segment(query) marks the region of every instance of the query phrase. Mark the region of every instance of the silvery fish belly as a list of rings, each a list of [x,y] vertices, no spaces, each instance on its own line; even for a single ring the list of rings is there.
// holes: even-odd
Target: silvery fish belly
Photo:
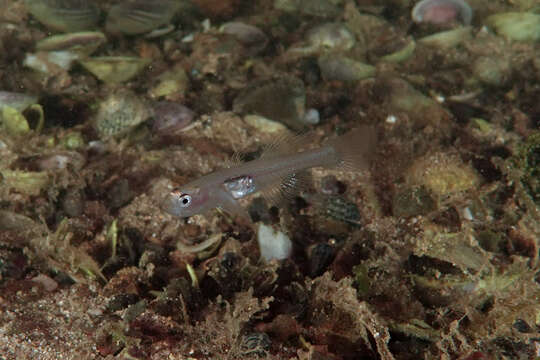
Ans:
[[[252,176],[248,175],[244,175],[236,177],[225,180],[224,185],[225,190],[235,199],[239,199],[244,197],[249,194],[255,192],[256,187]]]

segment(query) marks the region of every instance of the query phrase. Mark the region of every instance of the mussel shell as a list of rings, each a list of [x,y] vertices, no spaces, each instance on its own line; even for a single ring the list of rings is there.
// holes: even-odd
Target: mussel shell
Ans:
[[[150,63],[150,59],[146,59],[137,57],[121,56],[102,56],[100,57],[94,57],[86,59],[80,61],[81,65],[105,83],[121,83],[129,80],[135,76],[145,68]]]
[[[161,26],[169,23],[181,4],[177,1],[169,0],[154,0],[152,1],[140,0],[122,2],[110,8],[106,22],[106,30],[112,33],[120,33],[128,35],[133,35],[147,33]]]
[[[93,1],[83,0],[25,0],[24,2],[29,13],[33,15],[36,19],[50,29],[65,32],[72,32],[89,30],[95,28],[99,20],[100,10]]]
[[[318,64],[323,78],[330,81],[334,80],[343,81],[357,81],[374,76],[376,72],[376,68],[371,65],[362,63],[353,59],[344,56],[332,54],[326,54],[319,57]]]
[[[104,34],[100,32],[76,32],[67,34],[53,35],[41,40],[36,43],[36,50],[41,51],[55,51],[68,50],[87,55],[91,54],[93,52],[107,40]]]

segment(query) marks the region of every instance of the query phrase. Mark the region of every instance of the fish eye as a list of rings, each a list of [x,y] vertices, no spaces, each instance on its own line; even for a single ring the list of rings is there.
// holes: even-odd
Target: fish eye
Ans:
[[[190,205],[192,200],[191,196],[187,194],[182,194],[179,198],[181,206],[186,207]]]
[[[192,200],[192,198],[190,195],[183,192],[179,189],[177,188],[172,190],[170,194],[174,197],[175,201],[182,207],[186,207],[190,205]]]

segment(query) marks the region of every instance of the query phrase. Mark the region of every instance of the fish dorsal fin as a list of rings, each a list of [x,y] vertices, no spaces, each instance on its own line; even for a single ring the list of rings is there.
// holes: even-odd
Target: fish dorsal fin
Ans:
[[[225,164],[224,164],[226,168],[231,168],[236,167],[243,163],[242,159],[242,155],[239,151],[235,151],[230,158],[225,161]]]
[[[314,132],[304,132],[299,134],[294,134],[286,133],[278,136],[271,142],[265,145],[264,145],[260,159],[269,159],[292,154],[311,148],[316,141],[318,137]]]

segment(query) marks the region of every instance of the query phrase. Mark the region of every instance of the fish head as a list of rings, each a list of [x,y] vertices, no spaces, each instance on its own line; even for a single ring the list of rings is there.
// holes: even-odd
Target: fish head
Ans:
[[[208,205],[209,195],[207,191],[202,191],[201,188],[176,188],[169,192],[165,197],[161,204],[161,208],[169,214],[179,217],[187,217],[204,212],[210,207]]]

